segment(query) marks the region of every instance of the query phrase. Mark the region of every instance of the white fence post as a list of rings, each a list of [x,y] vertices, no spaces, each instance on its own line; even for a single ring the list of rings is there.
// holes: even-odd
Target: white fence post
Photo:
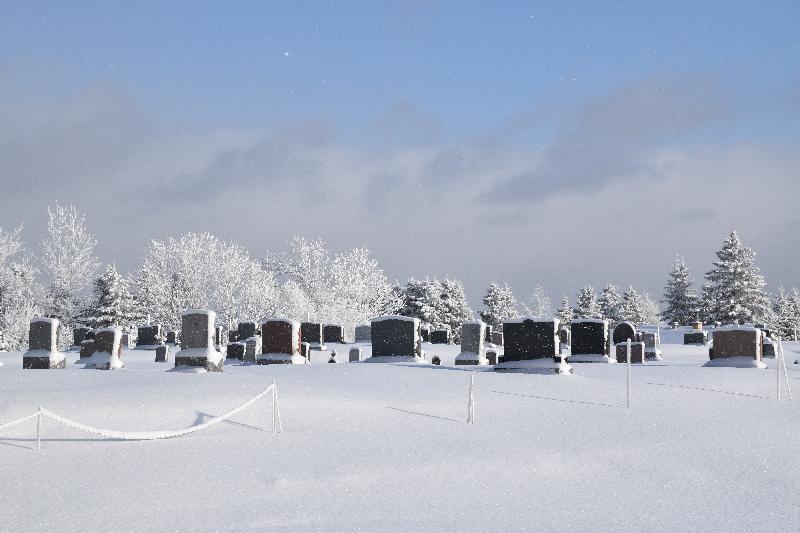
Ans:
[[[780,365],[780,348],[777,349],[775,354],[776,358],[776,399],[779,400],[781,399],[780,386],[780,376],[781,372]],[[778,346],[780,346],[781,338],[777,337]]]
[[[37,415],[37,451],[41,451],[41,437],[42,415],[42,408],[40,405]]]
[[[468,397],[468,409],[467,424],[474,424],[474,375],[470,375],[470,381]]]
[[[277,391],[277,381],[273,379],[273,433],[282,433],[282,425],[279,410]]]
[[[782,368],[787,389],[788,396],[790,401],[793,401],[793,398],[790,386],[790,383],[786,366],[785,356],[781,342],[779,338],[778,343],[780,356],[780,360]]]
[[[631,339],[629,338],[627,339],[626,354],[627,358],[626,367],[626,407],[629,408],[630,406],[630,380],[631,358]]]

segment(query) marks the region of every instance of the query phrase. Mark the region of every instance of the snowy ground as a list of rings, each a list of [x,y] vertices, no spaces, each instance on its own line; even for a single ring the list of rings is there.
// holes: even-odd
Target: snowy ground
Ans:
[[[154,364],[154,352],[126,351],[124,371],[90,371],[69,364],[67,370],[21,370],[21,353],[0,353],[0,424],[33,412],[39,406],[91,425],[120,430],[178,429],[223,413],[264,389],[274,378],[278,381],[284,432],[277,435],[261,430],[271,425],[271,404],[267,397],[223,424],[173,440],[128,442],[103,439],[46,421],[41,452],[35,452],[35,421],[0,431],[0,531],[16,531],[397,531],[800,531],[800,364],[800,344],[787,344],[790,377],[798,402],[775,401],[774,359],[767,370],[700,368],[707,359],[705,348],[665,344],[665,361],[632,368],[632,408],[625,409],[625,365],[575,365],[575,376],[495,374],[487,369],[450,367],[459,347],[426,346],[427,355],[442,354],[444,366],[324,364],[328,356],[315,352],[315,364],[303,366],[226,366],[224,374],[192,374],[165,372],[172,365]],[[469,375],[476,379],[476,425],[465,424]],[[341,358],[347,358],[347,347],[336,347]]]

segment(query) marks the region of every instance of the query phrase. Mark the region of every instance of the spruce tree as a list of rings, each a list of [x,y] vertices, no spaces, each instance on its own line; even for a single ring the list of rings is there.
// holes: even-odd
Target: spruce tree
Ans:
[[[586,286],[580,291],[576,300],[576,305],[574,309],[574,317],[578,319],[594,319],[601,318],[601,310],[597,301],[595,289],[591,286]]]
[[[687,325],[694,320],[698,311],[698,304],[697,297],[693,288],[693,282],[689,270],[682,257],[677,257],[669,273],[662,302],[666,307],[662,314],[663,319],[669,323],[676,322],[683,325]]]
[[[505,320],[517,317],[517,301],[510,288],[507,284],[502,287],[495,283],[491,283],[483,299],[485,310],[480,311],[480,317],[486,324],[492,326],[495,330],[500,331]]]
[[[630,322],[637,325],[647,322],[647,315],[642,298],[636,290],[631,286],[628,290],[623,293],[620,316],[620,320]]]
[[[794,338],[795,330],[798,326],[798,316],[794,305],[790,297],[786,292],[783,287],[780,287],[778,292],[775,296],[772,307],[774,319],[772,325],[773,331],[779,336],[786,339]]]
[[[718,259],[713,262],[713,268],[706,275],[707,281],[713,285],[715,300],[713,312],[714,319],[724,323],[769,323],[771,316],[769,300],[764,290],[765,282],[759,268],[752,263],[756,253],[742,244],[735,230],[724,240],[722,247],[716,254]]]
[[[468,304],[462,282],[459,280],[453,280],[446,278],[440,282],[435,286],[438,290],[437,315],[437,327],[444,327],[448,329],[452,332],[454,342],[459,343],[461,339],[461,325],[465,322],[473,319],[473,313]]]
[[[88,313],[88,322],[92,327],[99,328],[114,326],[126,326],[132,321],[128,308],[130,304],[130,296],[124,286],[122,279],[114,265],[108,265],[102,276],[95,281],[94,286],[95,300]]]
[[[608,282],[598,298],[598,304],[599,304],[602,317],[613,322],[619,321],[621,301],[622,301],[616,286]]]
[[[560,325],[565,325],[565,326],[570,324],[574,315],[574,311],[569,303],[569,299],[566,293],[563,296],[561,306],[555,313],[555,318],[558,318]]]

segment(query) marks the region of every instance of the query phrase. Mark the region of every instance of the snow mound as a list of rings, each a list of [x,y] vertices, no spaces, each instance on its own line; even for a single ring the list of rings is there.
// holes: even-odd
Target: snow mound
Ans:
[[[766,369],[767,365],[763,362],[759,361],[752,357],[737,356],[733,357],[723,357],[714,359],[707,362],[702,366],[707,367],[721,367],[744,368],[751,368]]]
[[[365,363],[405,363],[426,364],[430,364],[427,360],[422,357],[414,356],[382,356],[378,357],[370,357],[360,362]]]
[[[571,355],[567,358],[569,363],[617,363],[616,358],[601,354],[577,354],[575,355]]]
[[[573,369],[569,364],[561,362],[557,362],[548,357],[539,359],[503,362],[495,365],[494,370],[497,372],[520,373],[543,374],[573,374]]]

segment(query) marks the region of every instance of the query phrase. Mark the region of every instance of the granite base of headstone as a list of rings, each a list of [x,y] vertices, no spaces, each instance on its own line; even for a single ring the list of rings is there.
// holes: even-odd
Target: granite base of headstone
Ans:
[[[564,375],[573,373],[572,367],[564,361],[560,354],[560,343],[558,335],[558,327],[559,323],[557,319],[543,319],[526,317],[503,322],[504,346],[504,361],[493,366],[496,372],[509,372]]]
[[[181,350],[176,353],[174,358],[176,370],[184,370],[214,372],[223,372],[224,356],[214,348],[214,338],[216,313],[209,310],[186,310],[181,317]]]
[[[66,355],[58,351],[57,344],[58,330],[60,326],[59,320],[54,318],[34,318],[29,325],[29,348],[23,355],[23,369],[63,369],[66,365]]]
[[[348,358],[349,362],[360,362],[362,359],[362,351],[360,347],[352,347],[349,351],[349,356]]]

